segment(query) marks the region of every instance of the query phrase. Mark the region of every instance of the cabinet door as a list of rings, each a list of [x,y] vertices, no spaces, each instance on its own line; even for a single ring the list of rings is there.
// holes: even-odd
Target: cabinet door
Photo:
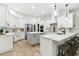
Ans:
[[[3,35],[0,37],[0,53],[2,53],[13,49],[13,36]]]
[[[73,13],[71,13],[70,15],[69,13],[67,20],[65,16],[65,15],[58,17],[57,22],[57,27],[62,28],[60,27],[68,28],[72,28],[73,26]]]
[[[20,22],[19,18],[16,17],[9,14],[7,18],[7,23],[9,23],[9,27],[13,27],[14,29],[14,27],[19,28],[20,24],[19,26]]]
[[[25,39],[25,34],[26,33],[22,32],[20,34],[20,39]]]
[[[18,41],[17,34],[15,34],[14,37],[14,41]]]
[[[34,34],[33,33],[32,38],[31,44],[36,44],[40,42],[40,34]]]
[[[15,22],[13,21],[15,20],[14,17],[15,16],[13,16],[9,14],[8,13],[7,19],[7,23],[10,25],[7,27],[14,27]]]
[[[6,6],[0,6],[0,27],[5,27],[6,26],[6,22],[7,14],[7,10]]]
[[[24,28],[25,27],[25,23],[23,22],[26,22],[22,19],[20,19],[20,28]]]
[[[16,41],[20,40],[20,36],[21,38],[20,33],[16,32],[18,33],[15,33],[14,37],[14,41]]]
[[[27,35],[27,42],[30,44],[32,44],[32,35],[28,34]]]

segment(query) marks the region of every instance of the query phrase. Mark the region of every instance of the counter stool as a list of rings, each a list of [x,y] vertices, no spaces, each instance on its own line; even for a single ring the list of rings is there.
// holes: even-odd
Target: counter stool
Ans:
[[[77,44],[78,48],[79,46],[79,37],[77,36],[75,36],[74,39]]]
[[[68,55],[67,51],[69,47],[65,44],[61,44],[63,45],[58,46],[58,56],[67,56]]]
[[[75,36],[76,37],[72,38],[64,43],[65,44],[61,44],[59,47],[58,45],[58,56],[74,56],[75,55],[77,50],[79,46],[79,37]]]
[[[71,40],[67,40],[69,41],[65,42],[69,47],[69,50],[68,48],[67,52],[69,56],[75,55],[76,51],[75,53],[75,48],[73,48],[74,42]]]

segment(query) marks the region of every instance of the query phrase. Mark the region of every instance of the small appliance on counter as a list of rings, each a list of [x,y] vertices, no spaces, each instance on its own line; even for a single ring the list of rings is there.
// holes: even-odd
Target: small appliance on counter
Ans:
[[[3,29],[0,29],[0,35],[3,35]]]
[[[44,32],[44,26],[42,25],[40,25],[40,32]]]
[[[54,24],[50,24],[50,28],[52,32],[56,32],[57,27],[56,29],[56,23],[52,23]]]

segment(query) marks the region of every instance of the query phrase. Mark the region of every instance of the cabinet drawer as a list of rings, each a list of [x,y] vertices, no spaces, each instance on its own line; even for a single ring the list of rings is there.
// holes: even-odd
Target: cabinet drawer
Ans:
[[[35,44],[40,42],[40,35],[33,35],[32,38],[32,44]]]

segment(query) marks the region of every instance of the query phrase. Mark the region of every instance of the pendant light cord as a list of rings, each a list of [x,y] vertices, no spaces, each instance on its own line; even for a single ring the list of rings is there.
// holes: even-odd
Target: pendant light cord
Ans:
[[[55,11],[56,9],[56,2],[54,8],[55,6]]]
[[[67,13],[68,9],[67,11],[68,4],[64,5],[66,6],[66,18],[68,15]]]

